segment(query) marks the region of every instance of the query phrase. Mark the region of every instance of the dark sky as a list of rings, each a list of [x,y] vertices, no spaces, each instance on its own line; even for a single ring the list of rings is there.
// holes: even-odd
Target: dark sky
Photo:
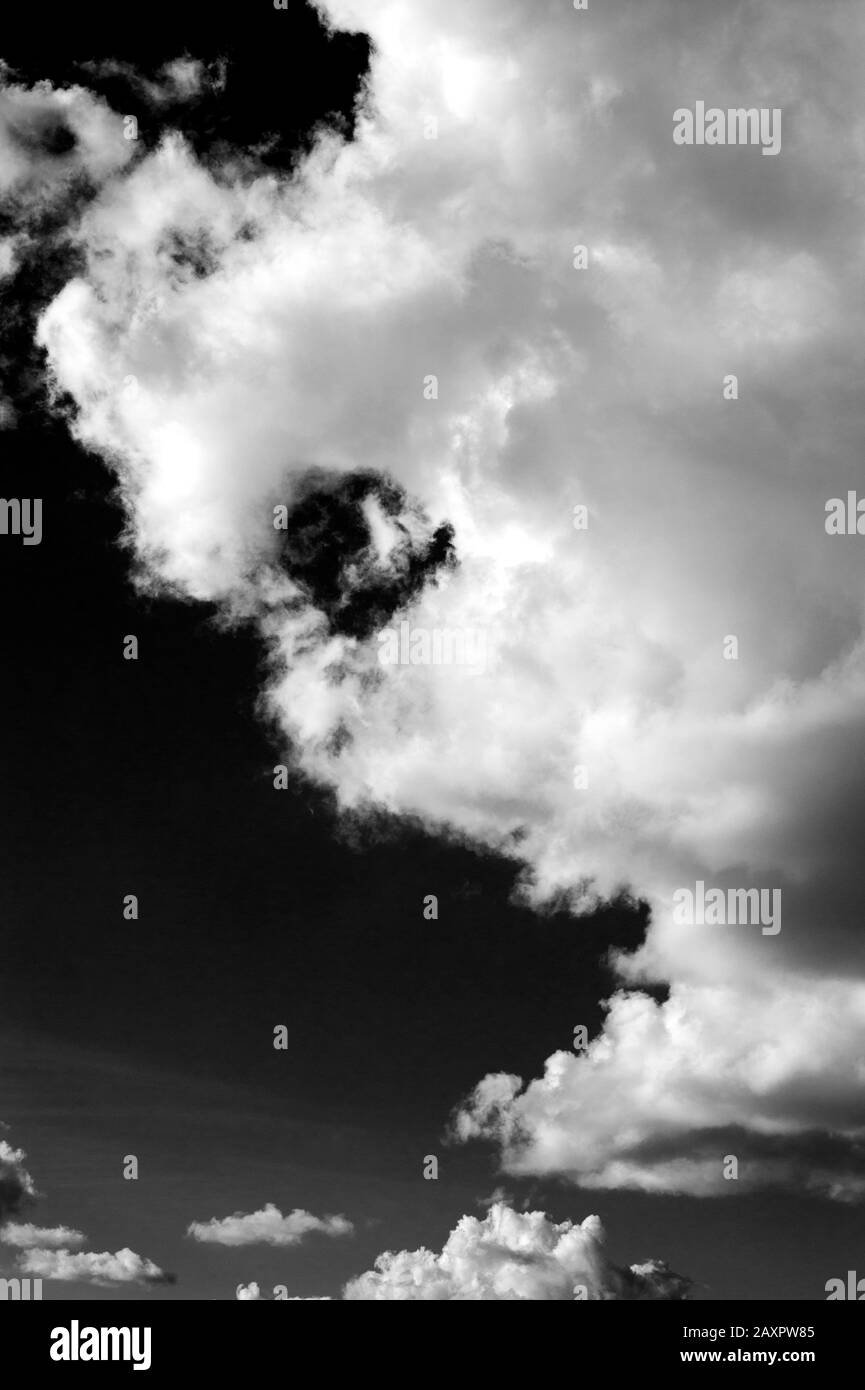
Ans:
[[[94,1251],[130,1246],[178,1275],[178,1284],[147,1297],[230,1299],[238,1282],[285,1283],[292,1294],[333,1294],[386,1248],[440,1247],[454,1223],[499,1184],[559,1219],[601,1214],[617,1262],[659,1257],[697,1282],[696,1297],[821,1299],[825,1278],[861,1263],[865,1216],[844,1206],[780,1196],[699,1200],[577,1191],[560,1184],[501,1180],[488,1149],[446,1147],[442,1136],[451,1109],[489,1069],[534,1076],[580,1021],[596,1032],[611,979],[601,960],[609,945],[634,946],[642,933],[639,914],[614,910],[579,922],[560,912],[542,918],[510,901],[516,867],[394,824],[356,832],[340,826],[324,794],[300,783],[275,792],[271,769],[284,755],[255,714],[262,654],[252,633],[221,631],[207,606],[146,599],[134,591],[109,475],[41,408],[37,391],[17,431],[2,434],[3,495],[44,498],[44,540],[37,548],[0,540],[3,620],[0,921],[0,1112],[44,1195],[31,1220],[85,1229]],[[5,58],[25,78],[69,79],[75,58],[120,57],[148,71],[180,53],[229,59],[230,87],[183,119],[201,150],[220,138],[243,144],[279,132],[270,160],[284,167],[315,121],[341,110],[345,120],[367,56],[363,39],[326,39],[310,11],[240,10],[229,18],[181,4],[114,13],[128,37],[67,10],[35,10],[30,33],[7,43]],[[358,1229],[349,1241],[313,1237],[293,1250],[202,1247],[183,1237],[188,1223],[266,1204],[348,1215]],[[51,1284],[48,1298],[140,1298],[143,1291]],[[123,1155],[139,1156],[140,1181],[122,1181]],[[422,1180],[423,1157],[439,1155],[440,1181]],[[122,899],[139,895],[139,921],[123,921]],[[138,636],[140,660],[122,660],[123,637]],[[423,920],[423,898],[438,895],[439,921]],[[276,1024],[288,1027],[288,1050],[272,1049]]]

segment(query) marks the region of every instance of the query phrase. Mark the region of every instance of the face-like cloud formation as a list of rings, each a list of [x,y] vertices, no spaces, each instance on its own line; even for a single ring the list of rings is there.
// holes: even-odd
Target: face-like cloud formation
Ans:
[[[132,158],[133,144],[125,138],[122,118],[82,86],[56,90],[46,81],[29,88],[10,80],[9,72],[0,65],[0,78],[6,78],[0,90],[0,188],[4,195],[5,210],[12,204],[26,205],[31,215],[82,181],[98,186]]]
[[[248,1214],[238,1213],[222,1219],[214,1218],[207,1222],[192,1222],[186,1233],[199,1242],[231,1246],[266,1244],[279,1247],[299,1244],[309,1234],[318,1233],[330,1236],[343,1236],[352,1234],[354,1228],[350,1221],[339,1215],[319,1218],[301,1209],[296,1209],[284,1216],[274,1204],[266,1204],[261,1210]]]
[[[32,1178],[24,1165],[26,1155],[23,1150],[14,1148],[5,1140],[0,1140],[0,1222],[4,1223],[8,1217],[16,1215],[36,1197],[36,1189]]]
[[[19,1258],[18,1267],[27,1275],[62,1281],[88,1283],[100,1286],[119,1284],[133,1284],[150,1285],[175,1283],[175,1276],[160,1269],[153,1261],[143,1258],[127,1247],[115,1252],[74,1252],[64,1249],[36,1249],[29,1250]]]
[[[379,806],[485,842],[525,864],[525,891],[537,904],[564,894],[578,912],[623,889],[649,902],[652,923],[642,949],[616,961],[623,987],[585,1055],[557,1053],[524,1092],[514,1077],[487,1077],[461,1112],[457,1132],[496,1140],[511,1170],[566,1174],[587,1185],[722,1194],[730,1154],[745,1185],[789,1183],[840,1198],[860,1196],[865,1110],[865,979],[856,848],[865,800],[865,657],[861,538],[826,535],[825,501],[864,484],[861,373],[865,122],[858,97],[865,13],[851,1],[744,0],[732,25],[717,7],[645,0],[583,12],[520,1],[327,0],[328,22],[369,32],[376,48],[353,142],[327,133],[292,178],[256,173],[247,158],[204,168],[176,133],[126,167],[101,156],[102,189],[73,231],[86,267],[53,299],[38,330],[57,384],[77,401],[76,437],[103,455],[119,476],[142,584],[221,604],[226,617],[257,621],[273,665],[265,700],[304,772],[330,786],[346,811]],[[389,474],[412,501],[398,514],[356,498],[353,550],[325,601],[274,522],[307,495],[310,474]],[[400,613],[416,632],[488,633],[496,659],[483,665],[416,657],[385,666],[378,633],[339,624],[357,590],[404,595],[406,536],[417,551],[449,524],[458,563],[411,589]],[[767,160],[757,148],[676,146],[672,112],[696,103],[783,109],[782,152]],[[674,893],[697,884],[782,890],[783,929],[769,936],[757,925],[681,926],[673,915]],[[28,178],[15,135],[5,177]],[[665,983],[663,1004],[639,986]]]
[[[465,1215],[451,1233],[439,1255],[425,1249],[382,1254],[372,1269],[347,1284],[342,1297],[349,1300],[493,1301],[498,1300],[679,1300],[686,1297],[691,1282],[654,1260],[622,1270],[610,1264],[603,1251],[604,1233],[599,1219],[592,1215],[579,1224],[566,1221],[556,1224],[539,1211],[518,1213],[503,1203],[494,1204],[483,1220]]]
[[[62,1226],[51,1228],[39,1227],[31,1223],[9,1223],[0,1228],[0,1243],[20,1248],[29,1248],[38,1247],[43,1249],[74,1248],[86,1243],[86,1237],[82,1232]]]

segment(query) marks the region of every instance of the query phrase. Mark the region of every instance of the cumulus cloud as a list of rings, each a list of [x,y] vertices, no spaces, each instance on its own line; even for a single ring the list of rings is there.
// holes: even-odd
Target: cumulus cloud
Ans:
[[[351,1235],[354,1229],[351,1222],[341,1215],[317,1217],[301,1209],[295,1209],[284,1216],[275,1205],[269,1203],[254,1213],[244,1214],[239,1212],[222,1219],[214,1218],[207,1222],[192,1222],[186,1233],[198,1242],[232,1246],[264,1244],[280,1247],[298,1245],[308,1234],[317,1233],[336,1237]]]
[[[62,1226],[51,1228],[40,1227],[30,1223],[8,1223],[0,1228],[0,1243],[21,1248],[37,1247],[42,1249],[73,1248],[86,1243],[86,1237],[82,1232]]]
[[[542,1211],[518,1213],[504,1201],[494,1201],[483,1220],[465,1215],[450,1234],[439,1255],[424,1248],[413,1251],[385,1252],[376,1259],[374,1268],[347,1282],[341,1297],[350,1301],[430,1301],[567,1300],[590,1301],[629,1300],[681,1300],[687,1298],[692,1282],[654,1259],[622,1269],[611,1263],[604,1252],[604,1232],[598,1216],[590,1216],[581,1223],[551,1221]],[[237,1301],[274,1301],[255,1281],[236,1286]]]
[[[27,1250],[18,1260],[18,1266],[23,1273],[41,1278],[106,1286],[121,1284],[155,1285],[175,1283],[175,1276],[162,1270],[151,1260],[142,1257],[126,1247],[116,1252],[73,1252],[67,1249],[35,1249]]]
[[[865,639],[858,539],[826,536],[824,501],[864,482],[861,362],[865,123],[858,97],[865,14],[849,0],[827,10],[799,0],[744,0],[733,27],[715,7],[645,0],[591,13],[521,1],[326,0],[328,23],[369,32],[375,49],[353,141],[325,131],[292,177],[255,172],[247,159],[203,167],[176,131],[130,165],[108,138],[104,108],[67,92],[17,96],[6,119],[0,181],[50,183],[58,156],[28,132],[60,108],[91,123],[102,188],[72,230],[83,265],[46,308],[38,331],[56,384],[78,404],[73,432],[117,471],[141,585],[218,603],[227,619],[256,621],[272,662],[263,702],[303,773],[330,787],[346,812],[380,807],[492,846],[524,865],[524,893],[539,906],[566,898],[577,913],[622,890],[649,903],[652,920],[643,947],[614,961],[620,978],[603,1031],[583,1056],[556,1052],[537,1081],[488,1076],[460,1112],[457,1133],[496,1142],[506,1170],[565,1174],[588,1186],[724,1194],[723,1155],[738,1153],[742,1183],[799,1185],[842,1199],[860,1196],[865,1113],[865,979],[856,848],[865,800]],[[336,491],[352,540],[350,560],[324,577],[273,525],[275,505],[293,511],[322,480],[372,473],[395,480],[399,507]],[[771,160],[748,148],[683,148],[672,143],[672,111],[700,100],[783,107],[783,152]],[[676,925],[672,894],[696,882],[783,890],[783,931]],[[382,667],[378,638],[394,607],[421,629],[485,630],[496,637],[486,671],[424,663]],[[448,534],[457,565],[428,564],[433,537]],[[740,399],[723,400],[723,378],[738,375]],[[363,600],[375,621],[344,623]],[[574,269],[574,245],[588,247],[587,269]],[[723,659],[728,636],[738,638],[738,660]],[[666,985],[661,1004],[643,986]]]
[[[238,1284],[236,1291],[236,1301],[256,1301],[261,1300],[261,1293],[260,1288],[257,1282],[253,1281],[248,1285]]]
[[[623,1270],[610,1263],[603,1250],[604,1233],[598,1216],[589,1216],[581,1223],[553,1222],[541,1211],[518,1213],[503,1203],[495,1203],[483,1220],[465,1215],[451,1233],[439,1255],[425,1249],[381,1254],[373,1269],[348,1282],[342,1296],[348,1300],[488,1301],[528,1299],[538,1301],[681,1300],[687,1297],[690,1281],[668,1269],[662,1262],[650,1261]]]
[[[802,985],[792,983],[783,1000],[753,991],[676,991],[664,1006],[640,992],[619,992],[609,1001],[606,1028],[581,1056],[559,1051],[548,1059],[543,1077],[524,1086],[520,1077],[502,1074],[486,1076],[454,1118],[456,1138],[494,1137],[501,1145],[506,1167],[514,1174],[565,1174],[585,1188],[628,1187],[706,1196],[776,1185],[849,1201],[865,1197],[864,1148],[858,1136],[844,1133],[844,1108],[861,1082],[861,1061],[850,1056],[850,1020],[842,997],[836,1017],[826,1017],[831,989],[816,1002]],[[811,1056],[810,1026],[839,1062],[833,1093],[826,1088],[822,1069]],[[749,999],[761,1022],[733,1043],[724,1036],[725,1021],[740,1014]],[[794,1068],[793,1045],[786,1040],[799,1023],[808,1040],[801,1044],[798,1090],[787,1080]],[[723,1179],[724,1159],[736,1157],[735,1184]]]

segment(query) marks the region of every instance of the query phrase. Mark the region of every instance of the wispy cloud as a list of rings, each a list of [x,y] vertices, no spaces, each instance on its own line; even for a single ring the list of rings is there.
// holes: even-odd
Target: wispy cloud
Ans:
[[[0,1243],[20,1248],[38,1247],[42,1249],[51,1249],[62,1248],[71,1249],[86,1243],[86,1237],[82,1232],[62,1226],[51,1228],[40,1227],[30,1223],[8,1223],[0,1229]]]
[[[274,1204],[266,1204],[262,1209],[250,1214],[237,1213],[222,1219],[214,1218],[207,1222],[192,1222],[188,1228],[187,1234],[197,1241],[228,1246],[242,1246],[260,1244],[275,1246],[290,1246],[299,1244],[305,1237],[313,1233],[336,1237],[352,1235],[354,1229],[353,1224],[343,1216],[338,1215],[319,1218],[301,1209],[296,1209],[284,1216]]]
[[[47,1279],[107,1286],[118,1284],[139,1284],[144,1285],[171,1284],[175,1282],[175,1276],[164,1271],[151,1260],[143,1258],[127,1247],[115,1252],[74,1252],[64,1249],[30,1249],[18,1259],[18,1265],[23,1273]]]

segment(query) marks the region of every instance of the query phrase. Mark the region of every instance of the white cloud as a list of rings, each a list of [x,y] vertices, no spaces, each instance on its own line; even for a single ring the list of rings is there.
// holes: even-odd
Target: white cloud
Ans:
[[[612,1264],[604,1252],[604,1232],[598,1216],[589,1216],[580,1224],[567,1221],[556,1224],[539,1211],[518,1213],[504,1201],[493,1201],[484,1219],[464,1215],[452,1231],[439,1255],[424,1248],[413,1251],[385,1252],[376,1259],[374,1268],[349,1281],[341,1294],[344,1300],[398,1301],[599,1300],[673,1300],[686,1298],[691,1285],[690,1280],[669,1270],[662,1262],[651,1260],[622,1269]],[[238,1284],[235,1297],[240,1301],[273,1301],[254,1280],[249,1285]]]
[[[863,1063],[850,1046],[865,1018],[865,985],[857,991],[826,985],[816,994],[807,981],[791,979],[779,989],[677,985],[664,1006],[640,992],[619,992],[610,1002],[605,1029],[582,1056],[561,1050],[547,1060],[544,1077],[522,1089],[520,1077],[487,1076],[456,1118],[456,1133],[463,1139],[484,1136],[499,1140],[508,1172],[565,1174],[586,1188],[628,1187],[703,1195],[732,1195],[768,1185],[784,1185],[826,1196],[854,1199],[865,1196],[860,1152],[853,1142],[859,1132],[853,1100],[863,1082]],[[739,1158],[734,1180],[724,1175],[725,1157]],[[815,1143],[814,1128],[833,1136],[831,1142]]]
[[[248,1214],[238,1213],[222,1219],[214,1218],[207,1222],[192,1222],[186,1233],[199,1242],[233,1246],[264,1244],[281,1247],[299,1244],[309,1234],[316,1233],[332,1236],[344,1236],[353,1234],[353,1224],[341,1215],[317,1217],[301,1209],[296,1209],[284,1216],[274,1204],[266,1204],[261,1210]]]
[[[0,1243],[20,1251],[16,1258],[17,1266],[24,1274],[43,1278],[107,1285],[117,1283],[173,1283],[176,1276],[164,1272],[153,1262],[138,1255],[128,1248],[112,1253],[74,1251],[73,1247],[83,1244],[87,1239],[82,1232],[66,1227],[40,1227],[32,1223],[11,1221],[9,1217],[19,1214],[38,1197],[32,1177],[24,1166],[25,1152],[0,1139]]]
[[[348,1282],[342,1296],[347,1300],[462,1301],[533,1300],[537,1301],[674,1300],[686,1297],[691,1281],[672,1272],[664,1264],[652,1260],[623,1270],[611,1264],[603,1250],[604,1232],[597,1216],[589,1216],[580,1224],[565,1221],[555,1224],[540,1211],[517,1213],[502,1202],[494,1204],[484,1219],[464,1215],[450,1235],[439,1255],[425,1249],[385,1253],[376,1260],[375,1268]]]
[[[161,1269],[151,1260],[143,1258],[127,1247],[115,1252],[74,1252],[64,1249],[36,1249],[26,1250],[18,1261],[18,1266],[24,1274],[48,1279],[108,1286],[116,1284],[160,1284],[174,1282],[174,1277]]]
[[[236,1301],[256,1301],[261,1300],[261,1293],[260,1288],[257,1282],[253,1281],[247,1286],[240,1284],[236,1288]]]
[[[118,471],[143,580],[257,619],[273,660],[266,700],[306,773],[333,787],[344,810],[377,806],[479,839],[526,864],[525,892],[538,904],[563,891],[579,911],[625,887],[653,910],[645,946],[617,963],[623,987],[587,1057],[558,1053],[522,1095],[508,1078],[487,1079],[458,1122],[463,1133],[497,1139],[508,1169],[564,1173],[588,1185],[723,1194],[723,1153],[742,1154],[741,1182],[805,1184],[834,1196],[858,1196],[865,1125],[863,964],[857,848],[865,797],[865,650],[859,541],[826,537],[824,500],[861,484],[865,414],[856,367],[865,314],[857,288],[865,267],[856,190],[865,178],[865,125],[857,96],[865,14],[845,0],[830,11],[798,0],[742,5],[737,27],[703,6],[674,15],[663,0],[627,6],[628,22],[520,1],[332,3],[331,22],[368,30],[376,48],[356,141],[324,135],[295,179],[225,165],[217,179],[174,134],[129,170],[115,170],[75,231],[88,263],[44,313],[39,334],[58,382],[79,404],[76,433]],[[271,510],[310,468],[387,470],[437,522],[452,521],[460,568],[411,603],[416,626],[495,630],[497,662],[483,678],[458,667],[380,667],[376,640],[335,634],[279,567]],[[785,108],[783,153],[674,147],[671,111],[710,93],[731,107],[764,99]],[[671,894],[696,881],[783,889],[783,932],[675,927]],[[388,563],[387,537],[376,524],[362,566]],[[737,373],[741,399],[722,400],[722,379]],[[670,986],[662,1005],[639,989],[647,981]],[[574,244],[589,246],[589,269],[572,269]],[[589,506],[589,530],[573,530],[573,507]],[[739,660],[723,660],[723,639],[738,635]],[[574,790],[573,765],[588,768],[589,789]],[[438,399],[424,399],[423,380],[438,376]]]
[[[62,1226],[51,1228],[39,1227],[31,1223],[8,1223],[0,1229],[0,1243],[21,1248],[39,1247],[45,1249],[64,1247],[68,1249],[86,1243],[86,1236],[79,1231]]]

